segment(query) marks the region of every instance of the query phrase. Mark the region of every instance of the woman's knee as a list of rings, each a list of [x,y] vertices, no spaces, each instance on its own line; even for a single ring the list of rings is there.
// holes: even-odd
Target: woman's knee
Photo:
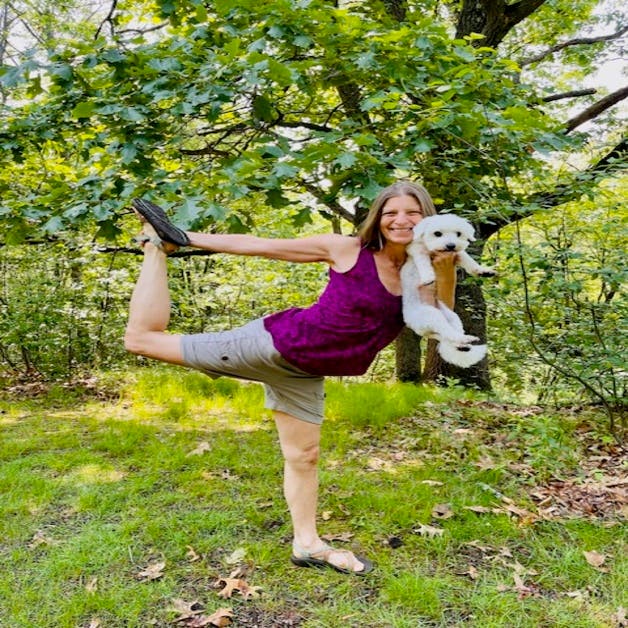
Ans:
[[[288,448],[284,448],[284,458],[287,463],[294,467],[307,468],[317,467],[320,455],[320,447],[318,443],[301,446],[297,445]]]
[[[141,355],[145,347],[144,334],[132,328],[128,327],[125,332],[124,339],[124,346],[127,351],[134,354]]]

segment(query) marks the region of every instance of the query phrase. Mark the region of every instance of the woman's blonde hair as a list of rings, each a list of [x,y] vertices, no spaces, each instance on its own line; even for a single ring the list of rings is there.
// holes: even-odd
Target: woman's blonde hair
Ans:
[[[384,206],[388,200],[401,196],[411,196],[415,198],[421,208],[424,216],[436,215],[436,210],[432,198],[426,189],[422,185],[407,181],[398,181],[380,191],[370,207],[368,215],[361,225],[357,234],[361,241],[363,247],[373,250],[381,250],[384,245],[384,239],[380,230],[380,221]]]

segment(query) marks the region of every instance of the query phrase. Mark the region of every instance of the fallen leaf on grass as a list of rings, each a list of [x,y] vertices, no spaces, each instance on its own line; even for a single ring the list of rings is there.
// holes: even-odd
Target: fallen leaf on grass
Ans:
[[[463,576],[469,576],[472,580],[476,580],[479,576],[479,572],[476,567],[472,566],[474,565],[469,565],[466,571],[458,571],[454,572],[458,575]]]
[[[197,447],[186,455],[189,457],[197,455],[201,455],[211,450],[211,446],[207,441],[203,441],[198,443]]]
[[[343,533],[339,533],[335,534],[331,533],[322,535],[321,538],[329,542],[347,542],[351,540],[354,536],[354,534],[349,532],[345,532]]]
[[[602,566],[606,560],[607,556],[598,552],[594,550],[589,552],[585,551],[583,553],[588,564],[599,570],[604,572],[608,572],[608,570],[602,567]]]
[[[97,591],[97,587],[98,579],[97,577],[93,577],[85,586],[85,590],[89,593],[93,593]]]
[[[615,628],[624,628],[628,627],[627,610],[623,607],[619,607],[617,613],[612,616],[612,619],[614,623]]]
[[[230,625],[233,617],[232,609],[228,608],[220,608],[215,613],[210,616],[201,615],[196,617],[190,622],[185,625],[191,628],[199,628],[207,626],[212,626],[221,628]]]
[[[431,486],[443,486],[444,483],[440,481],[430,480],[424,480],[419,483]]]
[[[231,554],[226,558],[225,557],[225,562],[230,565],[234,565],[238,563],[243,560],[246,555],[246,549],[242,548],[238,548]]]
[[[96,618],[95,618],[91,620],[88,626],[88,628],[99,628],[101,627],[101,623],[100,619]]]
[[[436,504],[432,510],[432,517],[439,519],[448,519],[454,516],[454,512],[449,504]]]
[[[219,596],[225,599],[231,598],[235,592],[239,592],[245,600],[258,597],[261,595],[262,588],[258,586],[250,586],[244,579],[228,578],[221,578],[217,581],[220,586],[223,582],[224,584],[223,588],[218,593]]]
[[[412,531],[422,536],[426,536],[430,538],[433,538],[437,536],[442,536],[444,532],[443,529],[427,525],[422,524],[417,528]]]
[[[495,509],[489,507],[481,506],[466,506],[462,508],[473,512],[481,514],[493,512]]]
[[[323,511],[321,515],[321,518],[325,521],[327,521],[331,519],[332,517],[332,511]]]
[[[188,545],[187,547],[188,551],[187,553],[186,551],[186,556],[190,562],[194,562],[200,560],[201,556],[197,554],[193,547]]]
[[[514,590],[518,593],[518,598],[521,599],[531,596],[537,593],[536,589],[532,586],[525,585],[523,578],[518,573],[514,573],[513,577],[515,584]]]
[[[29,544],[28,547],[32,549],[42,545],[50,546],[56,544],[56,542],[50,538],[46,536],[44,532],[39,529],[34,535]]]
[[[152,581],[161,578],[163,575],[163,570],[166,564],[165,562],[161,562],[157,563],[154,563],[150,565],[145,569],[137,574],[135,578],[146,581]]]
[[[202,613],[203,612],[202,605],[197,601],[187,602],[182,599],[177,598],[172,601],[172,606],[168,610],[178,613],[178,615],[174,620],[174,622],[181,622],[192,618]]]

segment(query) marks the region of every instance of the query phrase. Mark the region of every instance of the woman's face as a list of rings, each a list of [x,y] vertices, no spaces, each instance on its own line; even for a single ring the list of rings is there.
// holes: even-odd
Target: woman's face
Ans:
[[[420,205],[414,196],[406,195],[391,198],[383,205],[380,221],[380,230],[384,239],[392,244],[400,244],[407,245],[413,240],[413,227],[421,221],[423,217],[423,213]]]

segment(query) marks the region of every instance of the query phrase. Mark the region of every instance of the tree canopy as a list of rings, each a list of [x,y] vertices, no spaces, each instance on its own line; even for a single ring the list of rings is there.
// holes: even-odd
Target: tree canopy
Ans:
[[[232,231],[253,230],[260,206],[269,207],[285,220],[303,225],[314,211],[329,220],[334,230],[352,230],[380,188],[400,176],[422,181],[431,192],[440,210],[456,211],[475,221],[483,240],[520,219],[596,192],[598,184],[625,168],[625,86],[591,87],[597,68],[621,54],[628,22],[624,5],[614,0],[344,0],[180,0],[40,1],[35,5],[17,0],[3,4],[0,81],[3,105],[0,117],[0,215],[3,225],[0,245],[73,238],[77,229],[113,241],[122,233],[130,199],[142,194],[170,208],[181,226]],[[484,335],[482,294],[475,285],[466,296],[463,283],[460,303],[475,334]],[[477,381],[487,386],[486,371]]]

